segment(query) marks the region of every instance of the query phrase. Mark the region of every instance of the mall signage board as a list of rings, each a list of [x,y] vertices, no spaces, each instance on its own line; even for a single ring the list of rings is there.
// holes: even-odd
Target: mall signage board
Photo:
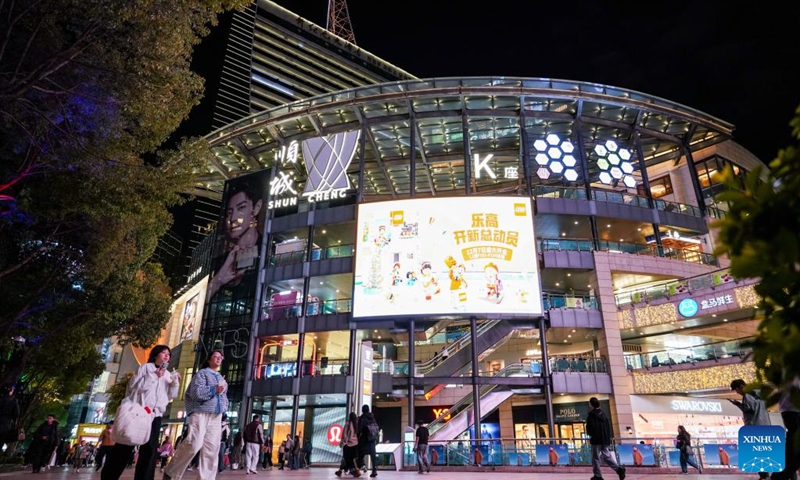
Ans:
[[[302,151],[302,159],[307,175],[303,193],[298,193],[292,171],[280,171],[271,179],[269,190],[270,196],[267,206],[268,210],[297,205],[301,198],[310,203],[345,198],[352,188],[347,171],[356,151],[361,130],[355,130],[302,140],[302,146],[300,150],[296,140],[280,148],[275,155],[276,163],[283,166],[290,166],[299,162],[300,157],[297,152]]]
[[[355,281],[353,300],[353,318],[394,317],[424,315],[453,315],[520,316],[529,317],[542,315],[541,291],[530,198],[521,197],[457,197],[359,204],[356,244]]]

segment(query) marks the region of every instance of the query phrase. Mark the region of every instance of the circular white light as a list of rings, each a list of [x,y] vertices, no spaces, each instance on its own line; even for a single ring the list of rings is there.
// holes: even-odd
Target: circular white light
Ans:
[[[608,152],[604,146],[600,145],[596,145],[594,151],[595,149],[596,154],[602,157],[606,155]]]
[[[616,152],[618,149],[616,142],[612,140],[607,140],[609,141],[606,141],[605,145],[608,150],[612,152]]]
[[[574,151],[574,147],[572,143],[568,140],[566,140],[560,145],[561,150],[565,152],[566,153],[571,153]]]
[[[636,187],[636,180],[631,176],[627,175],[623,178],[623,182],[627,187],[632,188]]]
[[[609,162],[613,165],[618,165],[621,161],[619,157],[616,153],[610,153],[607,158]]]
[[[612,180],[611,175],[607,172],[604,171],[599,174],[599,179],[602,183],[607,184],[611,184]]]
[[[539,139],[533,143],[535,149],[539,151],[545,151],[548,147],[547,143],[543,140]]]
[[[554,134],[549,134],[546,138],[548,144],[554,146],[559,144],[560,140],[558,136]]]
[[[597,166],[602,170],[608,170],[609,166],[610,166],[608,162],[605,158],[601,158],[597,160]]]
[[[631,156],[631,154],[629,150],[625,149],[620,149],[619,154],[622,159],[628,161],[626,160],[630,160]]]
[[[553,159],[557,159],[561,158],[562,154],[561,150],[557,149],[559,148],[552,147],[547,152],[549,157]]]
[[[622,170],[618,167],[612,167],[610,171],[612,177],[616,179],[621,179],[623,175]]]
[[[629,174],[633,172],[633,167],[631,163],[629,162],[623,162],[620,166],[624,173]]]
[[[572,169],[567,169],[564,173],[564,177],[569,181],[576,181],[578,177],[578,175],[576,171]]]
[[[550,175],[550,171],[545,167],[540,167],[537,171],[537,176],[542,179],[548,179]]]
[[[571,155],[565,155],[562,161],[567,167],[574,167],[576,164],[576,159]]]
[[[538,153],[535,157],[535,161],[540,165],[546,165],[549,161],[549,157],[544,153]]]
[[[558,174],[560,174],[564,169],[563,165],[559,162],[558,161],[554,161],[550,163],[550,169],[553,173]]]

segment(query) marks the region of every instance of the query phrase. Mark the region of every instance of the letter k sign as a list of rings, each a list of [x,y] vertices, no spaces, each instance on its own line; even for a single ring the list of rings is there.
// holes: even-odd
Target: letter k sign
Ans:
[[[485,170],[489,177],[493,179],[497,178],[494,172],[489,168],[488,163],[493,157],[493,154],[489,154],[481,161],[479,154],[474,154],[474,174],[476,179],[481,178],[481,170]]]

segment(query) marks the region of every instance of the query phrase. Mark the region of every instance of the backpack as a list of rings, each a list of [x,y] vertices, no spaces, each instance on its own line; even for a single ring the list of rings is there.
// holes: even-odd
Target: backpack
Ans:
[[[379,432],[380,428],[376,422],[374,422],[367,425],[367,440],[371,442],[377,442],[379,438]]]

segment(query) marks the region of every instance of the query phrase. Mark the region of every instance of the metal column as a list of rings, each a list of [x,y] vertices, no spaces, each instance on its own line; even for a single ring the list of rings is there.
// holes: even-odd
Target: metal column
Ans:
[[[471,315],[470,320],[470,328],[471,342],[470,346],[472,358],[472,369],[471,378],[473,393],[473,400],[474,404],[473,408],[475,439],[477,441],[481,440],[481,422],[480,399],[480,390],[477,381],[479,368],[478,367],[478,354],[476,349],[477,339],[477,332],[476,317]]]
[[[410,320],[408,325],[409,333],[409,348],[408,371],[408,415],[409,425],[413,427],[415,424],[415,403],[414,394],[415,386],[414,382],[415,374],[415,324],[414,319]]]
[[[547,351],[546,332],[546,322],[544,318],[541,318],[539,324],[539,330],[542,355],[542,373],[545,380],[545,396],[547,419],[551,439],[555,437],[554,421],[552,395],[552,380],[549,365],[549,359]]]
[[[358,412],[356,402],[354,395],[355,389],[354,373],[356,365],[357,351],[357,330],[351,328],[350,333],[349,356],[347,375],[350,380],[347,383],[349,392],[347,394],[346,404],[347,408],[347,416],[351,412]]]

